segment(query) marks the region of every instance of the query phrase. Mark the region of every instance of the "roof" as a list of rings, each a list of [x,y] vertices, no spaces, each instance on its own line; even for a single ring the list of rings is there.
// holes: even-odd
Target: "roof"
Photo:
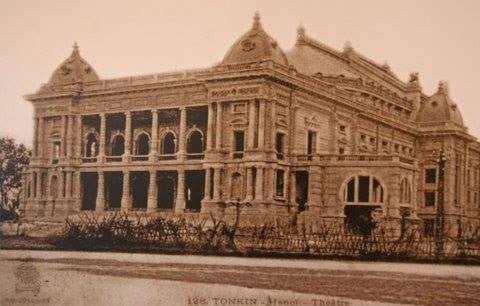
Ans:
[[[91,67],[89,63],[84,60],[80,55],[77,44],[75,42],[72,52],[70,56],[59,65],[53,73],[47,85],[57,85],[74,83],[79,82],[97,81],[99,78],[95,70]]]
[[[283,65],[288,66],[288,60],[281,48],[279,47],[278,43],[265,32],[260,22],[260,16],[256,12],[252,28],[233,44],[223,59],[222,64],[232,64],[270,60]]]
[[[319,74],[331,76],[337,76],[342,75],[346,77],[357,77],[360,75],[350,68],[349,68],[348,64],[338,51],[332,49],[321,43],[308,38],[305,34],[305,29],[301,26],[297,29],[298,36],[297,41],[293,49],[286,52],[286,55],[289,61],[295,68],[299,72],[308,75],[315,75]]]
[[[457,106],[450,98],[448,94],[447,86],[445,82],[440,82],[437,92],[430,97],[424,102],[420,106],[417,116],[416,121],[421,123],[430,122],[432,123],[435,122],[441,123],[446,122],[452,122],[455,124],[463,127],[464,125],[463,119],[461,114]]]

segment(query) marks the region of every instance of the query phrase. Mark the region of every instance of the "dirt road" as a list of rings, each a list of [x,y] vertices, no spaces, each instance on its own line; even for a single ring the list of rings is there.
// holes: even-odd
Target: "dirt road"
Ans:
[[[195,305],[366,305],[374,304],[480,305],[480,267],[441,265],[349,262],[343,261],[264,259],[222,257],[104,253],[18,251],[0,251],[0,292],[1,304],[47,303],[53,305]],[[35,270],[38,280],[38,293],[21,290],[22,274],[31,274],[30,287],[35,287]]]

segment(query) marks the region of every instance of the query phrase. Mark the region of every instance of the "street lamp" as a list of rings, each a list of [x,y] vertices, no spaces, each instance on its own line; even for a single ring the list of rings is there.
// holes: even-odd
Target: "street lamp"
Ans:
[[[442,147],[439,152],[436,160],[438,167],[439,174],[438,175],[437,191],[438,195],[437,199],[436,214],[435,241],[436,245],[436,258],[439,259],[443,256],[444,244],[443,246],[444,240],[444,195],[445,171],[446,157]]]

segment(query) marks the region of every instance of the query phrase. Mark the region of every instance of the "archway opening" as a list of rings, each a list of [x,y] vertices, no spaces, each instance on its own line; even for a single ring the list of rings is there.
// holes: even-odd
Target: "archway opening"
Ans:
[[[203,151],[203,138],[202,134],[198,131],[197,130],[192,132],[189,136],[187,146],[187,153],[191,154],[195,154],[202,153]]]
[[[164,137],[163,139],[162,146],[162,154],[168,155],[169,154],[175,154],[175,150],[176,144],[175,146],[176,140],[175,136],[172,132],[168,132]]]
[[[346,226],[354,233],[362,235],[369,235],[375,227],[379,217],[383,214],[384,190],[379,181],[374,177],[366,175],[352,177],[345,185],[344,196],[345,207],[344,212],[346,217],[345,222]]]
[[[96,135],[93,133],[91,133],[87,135],[87,140],[85,148],[85,156],[88,157],[94,157],[98,155],[98,143]]]
[[[137,137],[136,146],[136,155],[148,155],[150,151],[149,138],[147,134],[143,133]]]
[[[121,135],[117,135],[113,138],[112,143],[112,151],[111,149],[112,154],[110,155],[115,156],[121,156],[124,154],[125,150],[125,140],[123,136]]]

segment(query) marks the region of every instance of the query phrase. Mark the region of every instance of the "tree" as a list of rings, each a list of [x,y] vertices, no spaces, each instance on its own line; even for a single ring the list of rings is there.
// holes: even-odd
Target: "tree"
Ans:
[[[26,148],[24,144],[17,144],[13,138],[7,137],[0,137],[0,214],[6,210],[13,212],[19,205],[19,199],[22,186],[22,171],[25,166],[28,165],[30,156],[30,151]]]

